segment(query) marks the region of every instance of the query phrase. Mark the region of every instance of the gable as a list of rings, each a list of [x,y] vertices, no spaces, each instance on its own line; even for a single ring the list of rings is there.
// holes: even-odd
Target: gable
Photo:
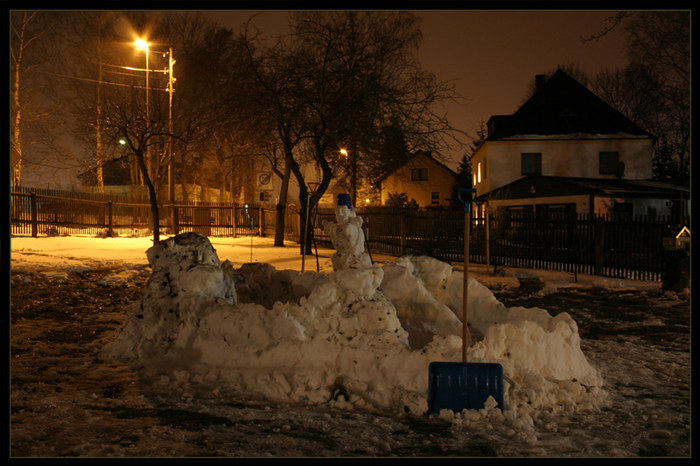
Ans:
[[[512,115],[493,115],[488,123],[489,134],[487,140],[501,139],[518,135],[552,135],[593,134],[604,135],[623,134],[652,137],[652,135],[621,114],[592,92],[559,69],[547,82],[543,83],[533,95]]]
[[[431,156],[429,151],[418,151],[400,165],[393,170],[382,175],[377,181],[379,183],[392,176],[397,175],[401,172],[407,171],[410,176],[410,168],[416,168],[423,165],[426,168],[435,168],[444,172],[447,176],[457,177],[457,173]]]

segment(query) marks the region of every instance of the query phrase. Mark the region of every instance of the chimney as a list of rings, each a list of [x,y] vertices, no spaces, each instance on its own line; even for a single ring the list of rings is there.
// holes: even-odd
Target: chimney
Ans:
[[[544,84],[545,82],[545,75],[543,74],[539,74],[535,76],[535,92],[539,92]]]

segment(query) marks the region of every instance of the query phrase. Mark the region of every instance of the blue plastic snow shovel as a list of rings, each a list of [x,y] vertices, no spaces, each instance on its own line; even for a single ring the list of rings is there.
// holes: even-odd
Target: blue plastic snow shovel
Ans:
[[[462,332],[462,362],[431,362],[429,366],[429,377],[428,412],[437,414],[442,409],[449,409],[456,413],[466,409],[482,409],[487,398],[491,396],[495,399],[500,409],[504,410],[503,391],[503,370],[501,365],[496,363],[466,363],[466,356],[467,340],[472,341],[467,328],[469,240],[470,214],[471,209],[472,197],[476,190],[472,188],[459,188],[459,199],[463,203],[465,214],[463,299]]]

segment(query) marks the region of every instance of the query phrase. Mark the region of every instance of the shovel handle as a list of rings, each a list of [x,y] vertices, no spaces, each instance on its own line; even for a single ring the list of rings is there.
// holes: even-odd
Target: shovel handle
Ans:
[[[469,274],[468,270],[469,258],[470,221],[470,214],[468,210],[465,210],[464,248],[464,261],[463,284],[462,323],[462,362],[466,364],[466,352],[467,346],[470,346],[472,339],[467,327],[468,317],[468,278]]]
[[[464,259],[463,290],[462,341],[462,362],[466,364],[466,347],[471,345],[472,339],[467,327],[468,319],[468,275],[469,253],[470,231],[470,219],[471,205],[474,201],[473,197],[476,193],[476,189],[472,188],[459,188],[458,197],[462,203],[464,208],[465,216],[464,243]]]

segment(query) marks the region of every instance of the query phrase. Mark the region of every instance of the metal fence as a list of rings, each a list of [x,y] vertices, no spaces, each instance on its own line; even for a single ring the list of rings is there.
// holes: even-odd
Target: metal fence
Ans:
[[[142,236],[152,234],[153,228],[152,212],[149,204],[61,197],[33,193],[13,192],[10,199],[11,223],[10,234],[17,236],[93,235],[98,236]],[[194,231],[210,236],[263,236],[275,233],[275,210],[260,206],[213,202],[192,202],[159,206],[159,221],[161,232],[168,234]],[[285,220],[285,238],[298,242],[299,218],[292,212],[287,212]]]
[[[664,270],[666,256],[662,238],[670,236],[670,217],[622,216],[553,213],[543,216],[506,212],[497,215],[470,218],[470,262],[499,266],[552,270],[638,280],[660,281]],[[463,211],[410,211],[398,209],[370,208],[357,211],[362,217],[368,251],[399,256],[408,254],[431,256],[447,262],[464,262],[464,215]],[[318,218],[321,223],[334,217],[331,209],[319,212]],[[323,233],[318,239],[322,241],[330,241]],[[683,219],[680,223],[689,224],[689,219]]]
[[[470,218],[470,262],[492,265],[554,270],[630,279],[661,280],[664,264],[663,238],[669,234],[670,218],[591,216],[560,213],[543,216],[519,214],[510,212],[484,218],[476,217]],[[11,235],[65,235],[82,234],[102,236],[141,236],[152,234],[151,208],[146,204],[71,198],[20,192],[11,193]],[[383,253],[398,256],[409,254],[430,256],[449,262],[463,262],[464,213],[460,211],[417,211],[387,208],[360,208],[357,213],[362,216],[367,248],[372,253]],[[160,205],[160,231],[167,234],[195,231],[210,236],[273,236],[276,228],[276,209],[261,206],[206,202]],[[324,229],[324,222],[335,221],[334,209],[315,209],[311,214],[315,242],[332,247]],[[287,209],[285,216],[285,240],[299,242],[300,220],[298,212]]]

